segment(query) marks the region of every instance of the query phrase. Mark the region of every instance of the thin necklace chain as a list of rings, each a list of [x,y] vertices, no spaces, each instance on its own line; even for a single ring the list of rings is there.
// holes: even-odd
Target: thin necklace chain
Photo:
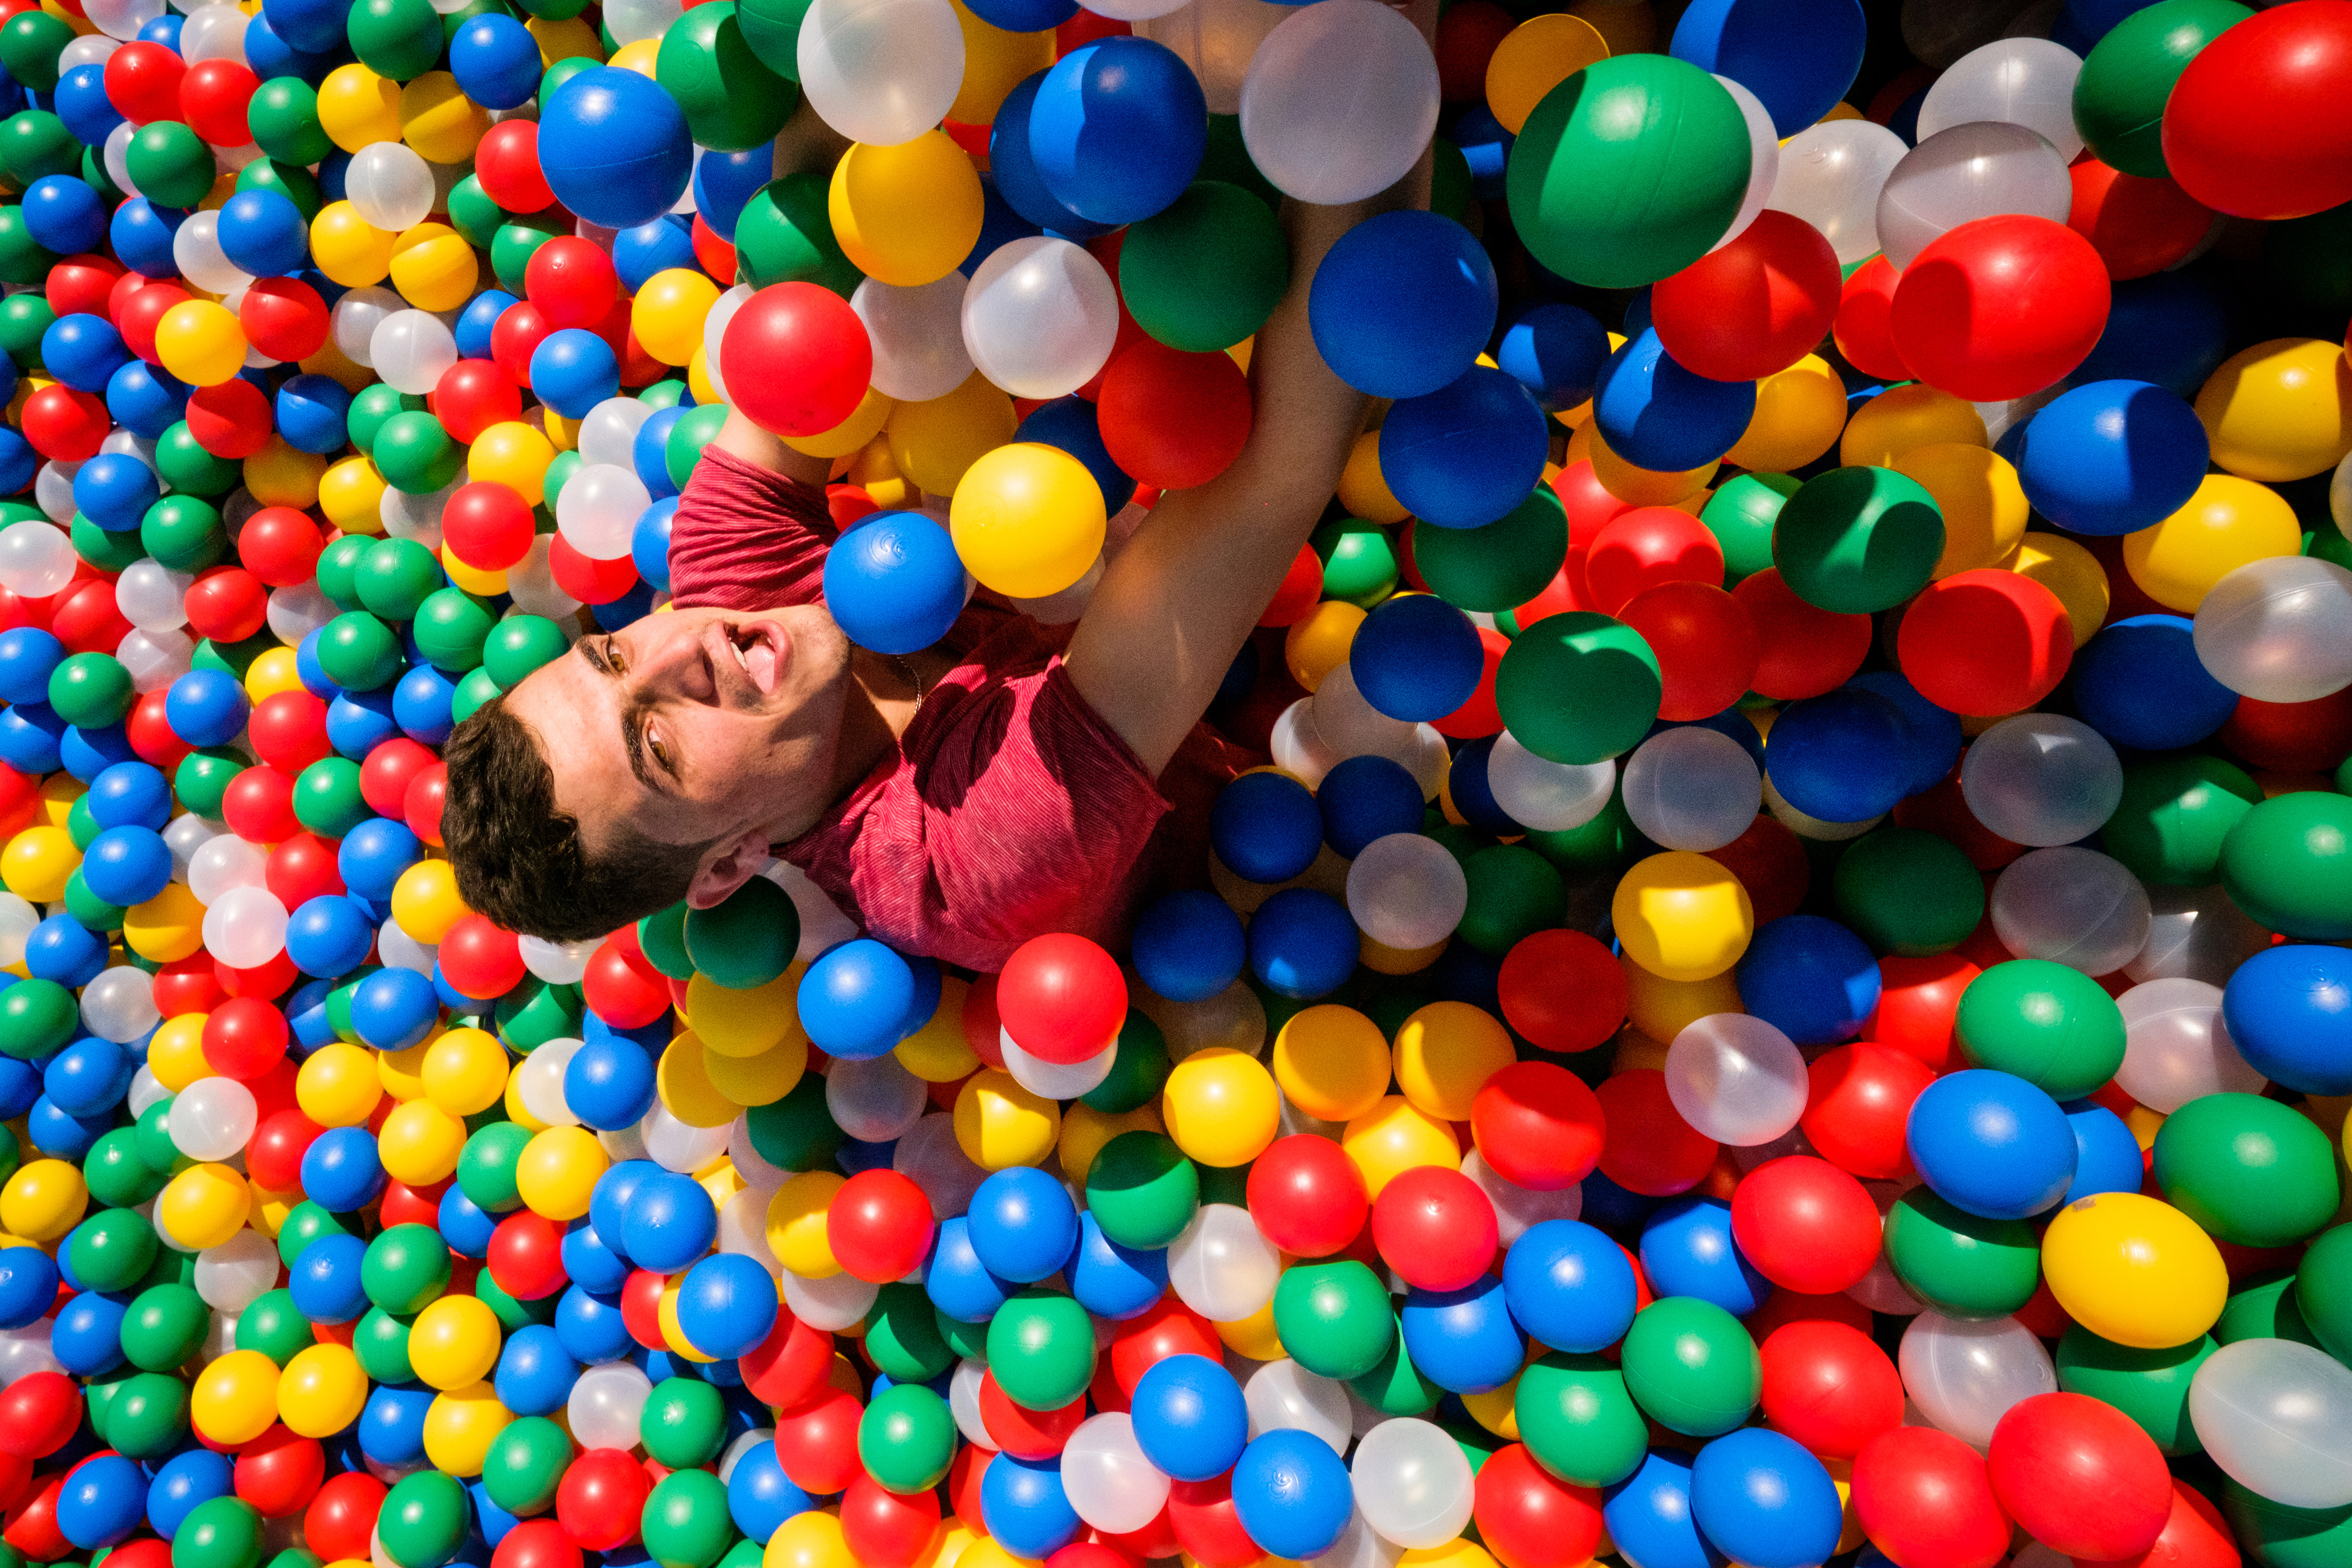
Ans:
[[[919,713],[924,701],[925,692],[919,678],[910,662],[902,655],[893,654],[892,658],[898,671],[905,677],[913,691],[915,710]]]

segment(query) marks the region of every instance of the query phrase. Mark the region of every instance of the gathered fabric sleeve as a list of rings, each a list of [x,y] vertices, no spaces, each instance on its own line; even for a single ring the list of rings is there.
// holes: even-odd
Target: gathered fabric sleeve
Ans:
[[[835,534],[823,489],[784,477],[716,447],[704,450],[684,490],[673,526],[669,552],[673,602],[682,607],[709,606],[745,611],[822,602],[824,563]]]

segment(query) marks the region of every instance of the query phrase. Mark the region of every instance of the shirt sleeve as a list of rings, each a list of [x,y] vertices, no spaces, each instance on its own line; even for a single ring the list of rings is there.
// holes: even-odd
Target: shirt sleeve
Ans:
[[[688,481],[674,522],[669,553],[673,602],[683,607],[704,606],[745,610],[821,602],[824,560],[835,534],[823,489],[777,474],[716,447],[705,450]]]

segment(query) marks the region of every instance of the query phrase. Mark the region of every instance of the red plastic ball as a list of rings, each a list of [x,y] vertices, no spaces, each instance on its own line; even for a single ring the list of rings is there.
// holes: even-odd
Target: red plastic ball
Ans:
[[[1594,608],[1605,615],[1617,616],[1630,600],[1645,590],[1668,583],[1696,583],[1719,586],[1725,574],[1722,549],[1710,530],[1694,514],[1674,507],[1641,507],[1612,518],[1596,532],[1586,556],[1584,578],[1587,596]]]
[[[79,462],[96,456],[111,426],[104,398],[56,383],[33,391],[23,403],[18,421],[21,433],[41,456],[60,462]]]
[[[315,763],[335,754],[327,730],[328,704],[303,689],[275,692],[255,706],[248,722],[248,736],[260,761],[290,776]]]
[[[320,1490],[325,1478],[325,1460],[322,1447],[317,1439],[299,1436],[280,1424],[274,1424],[263,1436],[241,1449],[232,1469],[235,1494],[268,1520],[287,1517],[305,1509]]]
[[[1727,382],[1755,381],[1793,365],[1817,345],[1839,312],[1843,279],[1834,248],[1815,226],[1792,214],[1767,208],[1740,233],[1687,267],[1654,284],[1651,299],[1653,324],[1667,353],[1678,363],[1704,377]]]
[[[267,623],[268,588],[258,578],[242,567],[220,565],[201,573],[186,592],[184,602],[191,631],[219,643],[240,642],[257,634]]]
[[[202,952],[163,965],[154,978],[154,1002],[161,1016],[168,1018],[189,1013],[208,1013],[226,999],[227,993],[220,986],[210,954]]]
[[[501,209],[510,213],[528,214],[541,211],[554,203],[555,197],[544,175],[537,150],[538,127],[535,121],[509,119],[492,126],[475,148],[475,173],[483,189]]]
[[[1847,1294],[1809,1295],[1776,1287],[1759,1308],[1743,1320],[1743,1325],[1759,1344],[1780,1328],[1793,1323],[1820,1321],[1838,1323],[1868,1335],[1874,1321],[1870,1310]]]
[[[783,1410],[803,1404],[825,1384],[835,1353],[832,1335],[802,1323],[784,1309],[766,1340],[738,1360],[747,1389],[762,1403]]]
[[[340,894],[346,890],[338,866],[336,847],[306,831],[291,836],[271,850],[266,863],[266,887],[290,911],[312,898]]]
[[[231,781],[223,796],[222,818],[239,837],[256,844],[275,844],[302,830],[293,810],[293,781],[289,775],[265,764],[242,770]]]
[[[2352,686],[2334,694],[2304,702],[2274,703],[2243,696],[2217,737],[2225,747],[2253,767],[2294,773],[2330,772],[2352,748]]]
[[[1788,1323],[1770,1331],[1760,1343],[1762,1411],[1770,1424],[1819,1456],[1852,1458],[1877,1436],[1902,1424],[1904,1406],[1903,1383],[1893,1362],[1865,1331],[1845,1323],[1813,1319]]]
[[[82,1413],[79,1389],[72,1379],[62,1373],[41,1371],[25,1374],[0,1392],[0,1453],[33,1459],[43,1458],[63,1447],[79,1429]]]
[[[1818,696],[1838,688],[1859,669],[1872,645],[1872,619],[1868,615],[1834,613],[1809,604],[1786,584],[1776,568],[1766,568],[1741,580],[1731,594],[1748,614],[1758,637],[1759,656],[1752,688],[1761,695],[1783,701]]]
[[[498,926],[486,916],[472,913],[461,918],[450,930],[436,952],[443,976],[458,994],[481,1001],[496,1000],[521,983],[527,972],[515,934]]]
[[[190,395],[184,416],[191,437],[207,453],[225,459],[240,460],[262,450],[268,443],[274,424],[268,395],[250,382],[236,378],[217,385],[194,389]]]
[[[564,1289],[569,1282],[561,1252],[565,1224],[526,1209],[515,1210],[499,1219],[489,1240],[486,1262],[492,1279],[517,1300],[543,1300]]]
[[[531,509],[507,484],[476,479],[454,490],[444,507],[443,520],[444,540],[461,562],[483,571],[501,571],[520,562],[529,552],[535,533]]]
[[[2222,1511],[2187,1483],[2175,1479],[2172,1483],[2172,1500],[2165,1527],[2156,1542],[2144,1552],[2117,1561],[2106,1568],[2240,1568],[2242,1559]]]
[[[1246,443],[1255,417],[1246,374],[1223,352],[1187,353],[1145,338],[1116,354],[1104,373],[1097,401],[1102,440],[1115,465],[1141,482],[1168,489],[1190,489],[1206,483],[1231,466]]]
[[[1140,1553],[1125,1551],[1112,1545],[1097,1531],[1088,1531],[1097,1539],[1072,1542],[1044,1559],[1046,1568],[1141,1568],[1146,1560]]]
[[[764,429],[780,436],[813,436],[833,428],[849,417],[864,399],[872,373],[872,349],[863,321],[841,297],[814,284],[787,281],[761,289],[743,303],[726,327],[719,348],[721,375],[737,400],[738,410]]]
[[[1202,1568],[1252,1568],[1266,1555],[1242,1526],[1232,1495],[1230,1472],[1206,1481],[1171,1483],[1166,1511],[1181,1550]]]
[[[947,1479],[947,1510],[964,1520],[979,1520],[983,1518],[980,1491],[986,1468],[998,1451],[965,1441],[956,1450]]]
[[[525,265],[525,295],[554,329],[593,328],[602,321],[619,296],[619,281],[610,256],[603,248],[583,238],[562,235],[541,245]]]
[[[99,312],[119,325],[123,305],[135,294],[154,281],[138,273],[124,271],[115,279],[108,292],[104,310]]]
[[[431,766],[421,770],[412,778],[404,797],[400,816],[403,822],[425,842],[438,848],[444,842],[439,826],[446,793],[446,766],[436,762]]]
[[[47,1563],[66,1557],[73,1549],[56,1522],[56,1501],[70,1471],[49,1472],[30,1487],[11,1508],[8,1521],[0,1538],[31,1561]]]
[[[1303,545],[1257,623],[1262,626],[1288,626],[1306,617],[1321,599],[1323,563],[1311,545]]]
[[[170,1568],[170,1544],[153,1537],[142,1537],[127,1542],[112,1550],[105,1560],[115,1568]],[[9,1489],[7,1477],[0,1477],[0,1497],[11,1505],[16,1500]]]
[[[1671,1103],[1663,1072],[1651,1068],[1616,1072],[1595,1090],[1605,1119],[1607,1140],[1598,1163],[1602,1173],[1630,1192],[1664,1197],[1687,1191],[1704,1180],[1715,1163],[1718,1145],[1688,1125]]]
[[[385,1484],[362,1470],[341,1473],[324,1483],[305,1511],[302,1534],[310,1550],[327,1562],[366,1558],[375,1522],[388,1490]]]
[[[1627,987],[1621,967],[1607,947],[1585,933],[1560,929],[1536,931],[1515,944],[1503,960],[1497,980],[1500,1007],[1508,1025],[1534,1044],[1553,1051],[1576,1052],[1595,1048],[1613,1037],[1627,1014]]]
[[[637,1028],[652,1023],[669,1009],[671,997],[658,973],[631,963],[610,938],[592,953],[581,983],[585,1002],[600,1019],[615,1028]]]
[[[1113,1375],[1121,1394],[1130,1398],[1142,1374],[1160,1361],[1178,1354],[1196,1354],[1221,1361],[1223,1343],[1209,1322],[1186,1306],[1171,1291],[1142,1314],[1117,1325],[1108,1355]]]
[[[1508,649],[1511,640],[1493,626],[1475,627],[1481,645],[1482,664],[1478,682],[1472,694],[1454,711],[1430,722],[1441,734],[1453,739],[1476,739],[1497,733],[1503,727],[1494,691],[1502,657]]]
[[[494,425],[520,419],[522,408],[520,389],[493,360],[461,359],[443,373],[428,400],[428,408],[457,440],[470,444]]]
[[[983,1373],[978,1400],[982,1425],[996,1448],[1024,1460],[1044,1460],[1061,1453],[1069,1436],[1087,1416],[1087,1401],[1083,1395],[1056,1409],[1040,1412],[1028,1410],[1015,1404],[990,1373]]]
[[[101,79],[106,99],[114,109],[136,125],[180,117],[180,85],[189,68],[177,52],[156,42],[142,40],[125,44],[107,56]]]
[[[1274,1141],[1250,1167],[1246,1188],[1246,1205],[1260,1232],[1283,1251],[1300,1258],[1322,1258],[1341,1251],[1361,1232],[1371,1207],[1363,1177],[1357,1164],[1332,1141],[1309,1134],[1297,1134]]]
[[[2190,197],[2172,179],[2126,174],[2087,156],[2069,168],[2074,195],[2067,226],[2090,241],[2116,282],[2153,275],[2180,261],[2203,240],[2215,220],[2215,215]]]
[[[1637,595],[1619,610],[1618,617],[1641,635],[1659,661],[1662,681],[1659,719],[1673,721],[1705,720],[1731,707],[1750,688],[1761,656],[1758,634],[1747,611],[1732,595],[1713,583],[1678,582],[1658,584]]]
[[[1492,1262],[1499,1242],[1498,1225],[1492,1202],[1475,1183],[1456,1170],[1429,1164],[1408,1169],[1392,1176],[1372,1205],[1370,1228],[1380,1257],[1408,1284],[1430,1290],[1459,1289],[1476,1280]]]
[[[2106,1562],[2144,1552],[2163,1531],[2171,1510],[2171,1479],[2161,1451],[2141,1426],[2110,1405],[2081,1394],[2053,1393],[2031,1396],[2011,1406],[1993,1429],[1988,1457],[1988,1472],[1994,1495],[2011,1518],[2042,1542],[2073,1557]]]
[[[1777,1286],[1812,1294],[1827,1294],[1851,1289],[1868,1274],[1880,1252],[1881,1219],[1870,1196],[1854,1176],[1822,1159],[1800,1153],[1769,1161],[1749,1172],[1736,1188],[1730,1204],[1733,1237],[1750,1263]]]
[[[864,1407],[855,1394],[828,1386],[801,1406],[779,1413],[775,1429],[776,1456],[788,1479],[813,1495],[842,1491],[862,1468],[856,1451],[856,1433]]]
[[[2083,363],[2105,327],[2112,298],[2106,268],[2090,242],[2061,223],[2031,215],[2013,214],[1971,220],[1931,240],[1902,272],[1888,319],[1896,349],[1914,375],[1930,385],[1974,402],[2022,398],[2049,386]]]
[[[263,583],[273,587],[293,587],[312,581],[324,543],[318,526],[304,512],[289,507],[274,506],[262,509],[248,518],[238,538],[238,553],[247,569]]]
[[[286,1016],[266,1003],[247,997],[236,997],[213,1010],[202,1028],[202,1049],[205,1063],[216,1073],[241,1080],[257,1078],[284,1059],[290,1034]]]
[[[1832,331],[1833,341],[1840,353],[1860,371],[1890,383],[1913,379],[1895,345],[1891,326],[1892,302],[1901,274],[1883,254],[1872,258],[1844,280]]]
[[[1912,1053],[1883,1043],[1866,1040],[1848,1043],[1823,1053],[1809,1066],[1809,1100],[1799,1125],[1817,1153],[1840,1169],[1863,1179],[1897,1180],[1910,1169],[1905,1133],[1911,1105],[1936,1077],[1935,1070]]]
[[[2352,200],[2352,14],[2326,4],[2287,5],[2228,26],[2189,62],[2166,101],[2161,122],[2161,147],[2168,172],[2194,199],[2217,211],[2248,218],[2276,220],[2308,216]]]
[[[490,1568],[583,1568],[584,1558],[581,1548],[565,1534],[561,1524],[551,1518],[527,1519],[510,1528],[491,1554]]]
[[[509,307],[498,316],[490,330],[492,361],[519,386],[530,384],[530,362],[537,347],[555,330],[537,306],[525,300]]]
[[[256,72],[236,60],[211,58],[188,67],[179,84],[179,102],[184,122],[206,142],[222,149],[247,145],[253,139],[247,124],[247,108],[260,83]]]
[[[363,800],[381,816],[398,818],[410,784],[420,773],[436,765],[437,758],[430,748],[405,737],[394,737],[373,747],[361,763],[361,785]]]
[[[1516,1442],[1491,1454],[1476,1473],[1473,1517],[1482,1541],[1503,1568],[1576,1568],[1593,1558],[1602,1532],[1601,1496],[1598,1490],[1564,1482],[1537,1462],[1526,1447]]]
[[[1003,1028],[1025,1051],[1049,1063],[1069,1064],[1092,1059],[1116,1039],[1126,1016],[1129,994],[1118,962],[1098,944],[1073,933],[1053,933],[1031,939],[1013,952],[1000,976],[995,1001]]]
[[[1993,1492],[1984,1459],[1960,1439],[1928,1426],[1897,1426],[1873,1438],[1854,1458],[1851,1478],[1853,1513],[1870,1542],[1905,1568],[1992,1568],[2007,1555],[2011,1521]]]
[[[2074,635],[2063,604],[2051,590],[2028,576],[1995,568],[1979,568],[1942,578],[1921,592],[1905,612],[1896,637],[1896,656],[1903,674],[1930,702],[1961,715],[1990,717],[2020,711],[2046,698],[2064,677],[2074,652]]]
[[[121,264],[105,256],[79,255],[62,259],[51,267],[44,282],[44,294],[52,310],[58,315],[84,313],[110,318],[112,291],[126,272]]]
[[[907,1496],[890,1492],[862,1469],[842,1497],[839,1516],[845,1542],[856,1561],[866,1568],[909,1568],[921,1559],[940,1529],[942,1514],[938,1492],[930,1488]]]
[[[238,318],[249,344],[268,357],[292,362],[312,356],[324,345],[331,327],[331,313],[321,296],[307,283],[289,278],[267,278],[255,280],[238,306]]]
[[[739,273],[736,247],[712,229],[698,212],[693,219],[688,232],[698,265],[713,279],[735,278]]]
[[[301,974],[292,961],[282,950],[261,965],[241,969],[215,961],[214,968],[216,978],[227,994],[268,1002],[282,996]],[[256,1083],[257,1101],[261,1099]]]
[[[156,327],[165,313],[193,297],[173,281],[148,282],[118,301],[112,318],[126,347],[149,365],[161,367],[155,342]]]
[[[100,576],[80,577],[56,597],[49,622],[50,628],[71,653],[100,652],[111,654],[133,628],[117,607],[113,583]]]
[[[1536,1191],[1558,1191],[1578,1184],[1596,1167],[1606,1139],[1603,1111],[1592,1090],[1565,1068],[1548,1062],[1522,1061],[1496,1072],[1473,1098],[1470,1123],[1475,1144],[1487,1166],[1507,1182]]]
[[[550,557],[551,574],[559,587],[581,602],[592,605],[608,604],[625,595],[640,581],[631,556],[625,555],[603,561],[582,554],[561,532],[551,536]]]
[[[1449,102],[1483,100],[1486,95],[1486,76],[1490,59],[1499,44],[1517,26],[1517,18],[1488,0],[1464,0],[1447,9],[1436,27],[1434,48],[1439,68],[1442,99]]]
[[[590,1551],[608,1551],[635,1537],[643,1507],[653,1485],[643,1466],[622,1448],[597,1448],[580,1454],[562,1476],[556,1501],[556,1519],[573,1545]]]
[[[278,1112],[259,1124],[247,1149],[247,1170],[259,1186],[275,1193],[299,1189],[299,1162],[310,1145],[325,1131],[298,1110]]]
[[[920,1265],[929,1250],[936,1227],[929,1201],[920,1185],[901,1172],[885,1167],[857,1173],[835,1193],[827,1212],[827,1233],[832,1252],[847,1274],[869,1283],[883,1284],[902,1278]]]
[[[166,710],[167,691],[159,689],[142,694],[125,722],[126,737],[135,755],[169,773],[173,772],[193,748],[172,732]],[[0,826],[5,826],[5,818],[0,818]]]
[[[0,835],[11,836],[30,826],[39,814],[41,775],[25,773],[0,763]]]
[[[455,1181],[453,1175],[417,1189],[396,1180],[388,1181],[380,1200],[380,1215],[385,1228],[399,1224],[420,1224],[437,1228],[439,1201]]]
[[[1707,852],[1708,857],[1730,870],[1748,893],[1758,927],[1799,910],[1810,888],[1811,865],[1802,844],[1791,830],[1769,815],[1759,814],[1733,843]]]

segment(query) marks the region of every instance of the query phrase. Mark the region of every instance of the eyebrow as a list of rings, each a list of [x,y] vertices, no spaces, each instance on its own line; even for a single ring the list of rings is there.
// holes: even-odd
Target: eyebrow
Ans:
[[[660,794],[671,793],[648,763],[640,725],[632,721],[644,706],[625,698],[619,706],[618,719],[624,748],[632,773],[643,786]],[[620,677],[601,647],[589,638],[582,637],[574,645],[587,664],[617,684]]]

